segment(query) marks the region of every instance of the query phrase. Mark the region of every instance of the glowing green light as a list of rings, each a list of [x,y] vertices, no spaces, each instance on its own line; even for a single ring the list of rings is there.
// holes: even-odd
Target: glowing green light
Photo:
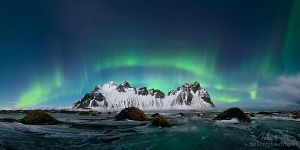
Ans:
[[[63,83],[63,76],[60,71],[61,70],[56,69],[52,77],[46,77],[43,79],[37,81],[39,82],[36,82],[26,90],[22,93],[15,106],[15,107],[20,108],[22,108],[35,105],[48,101],[48,100],[58,96],[58,94],[53,93],[54,90],[58,88],[62,87]]]
[[[113,60],[100,60],[95,67],[95,71],[98,72],[104,69],[115,68],[128,67],[132,67],[132,66],[136,67],[140,66],[141,67],[160,67],[173,68],[184,71],[193,73],[194,74],[200,76],[204,76],[211,77],[214,75],[213,73],[215,66],[214,66],[216,59],[215,61],[216,56],[203,55],[202,57],[198,57],[191,55],[187,55],[183,53],[181,54],[175,54],[171,56],[147,56],[135,54],[120,54],[120,57],[117,57]]]
[[[227,96],[226,94],[226,96],[222,95],[214,95],[213,97],[212,95],[212,99],[214,102],[218,102],[233,103],[241,101],[239,99],[239,98],[231,96]]]
[[[250,96],[251,99],[254,100],[256,99],[257,93],[254,89],[253,91],[251,91],[249,92]]]
[[[22,94],[16,105],[17,108],[21,108],[29,106],[33,104],[38,104],[43,102],[47,100],[47,95],[49,95],[50,91],[49,87],[38,85],[40,84],[36,84],[31,87],[26,91]]]
[[[300,45],[299,47],[300,31],[300,6],[300,1],[298,0],[294,0],[290,14],[288,25],[288,27],[286,31],[286,35],[283,52],[283,59],[285,66],[286,71],[295,73],[299,71],[299,65],[298,65],[300,62],[299,57],[299,53]]]

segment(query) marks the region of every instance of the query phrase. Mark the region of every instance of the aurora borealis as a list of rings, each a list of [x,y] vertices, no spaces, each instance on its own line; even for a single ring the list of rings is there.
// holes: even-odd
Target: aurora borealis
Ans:
[[[124,80],[137,87],[146,86],[150,88],[157,88],[167,92],[187,82],[199,81],[202,87],[207,88],[216,106],[267,107],[300,107],[300,0],[212,0],[208,1],[200,0],[156,0],[150,1],[130,0],[126,1],[116,0],[99,1],[89,0],[30,0],[26,1],[10,0],[0,0],[0,64],[1,68],[0,101],[0,108],[61,107],[70,106],[97,85],[112,81],[119,83]]]

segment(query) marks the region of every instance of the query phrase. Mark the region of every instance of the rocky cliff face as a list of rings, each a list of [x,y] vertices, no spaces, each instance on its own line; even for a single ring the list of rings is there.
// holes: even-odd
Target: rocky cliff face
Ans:
[[[204,108],[215,107],[207,91],[201,87],[199,81],[192,84],[187,83],[176,89],[171,91],[166,94],[161,91],[157,89],[148,89],[144,87],[137,89],[124,80],[121,84],[117,85],[113,82],[107,83],[101,86],[96,86],[92,92],[88,93],[80,100],[74,104],[73,108],[81,108],[104,109],[114,109],[130,107],[137,107],[143,109],[170,109],[175,108],[182,109],[191,109]]]

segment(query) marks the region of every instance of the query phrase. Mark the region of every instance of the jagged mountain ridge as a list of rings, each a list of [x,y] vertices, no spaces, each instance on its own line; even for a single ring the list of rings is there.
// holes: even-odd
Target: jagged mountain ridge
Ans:
[[[88,93],[80,100],[73,105],[73,108],[81,108],[104,109],[116,109],[129,107],[134,106],[143,109],[170,109],[175,108],[182,109],[180,108],[187,109],[204,108],[215,107],[207,91],[201,87],[199,81],[192,84],[187,83],[176,89],[171,91],[166,94],[158,89],[147,89],[147,87],[142,87],[138,89],[131,85],[125,81],[118,85],[111,81],[101,86],[96,86],[92,92]]]

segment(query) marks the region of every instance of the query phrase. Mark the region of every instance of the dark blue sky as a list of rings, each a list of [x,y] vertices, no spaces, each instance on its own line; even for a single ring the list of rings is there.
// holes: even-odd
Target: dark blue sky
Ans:
[[[97,84],[101,84],[112,80],[119,82],[126,79],[135,86],[148,86],[162,89],[166,92],[186,82],[191,82],[197,80],[210,91],[213,99],[217,105],[266,106],[271,105],[280,107],[299,106],[299,70],[299,34],[300,3],[292,0],[212,0],[208,1],[200,0],[155,0],[151,1],[131,0],[126,1],[116,0],[105,1],[87,0],[30,0],[26,1],[8,0],[0,0],[0,65],[1,69],[0,102],[0,107],[6,108],[46,106],[69,106]]]

